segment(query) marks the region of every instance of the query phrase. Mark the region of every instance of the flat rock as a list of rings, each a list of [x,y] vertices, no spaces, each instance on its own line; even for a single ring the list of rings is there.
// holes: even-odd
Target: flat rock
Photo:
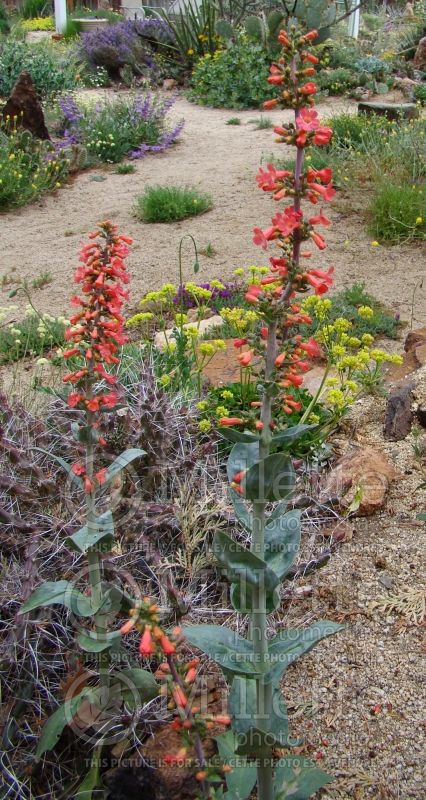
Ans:
[[[389,120],[397,120],[401,117],[405,119],[413,119],[419,117],[419,110],[415,103],[398,103],[400,104],[371,101],[367,102],[363,101],[358,103],[358,113],[364,113],[370,115],[374,114],[384,116]]]
[[[5,124],[7,116],[11,119],[16,118],[16,125],[27,130],[35,137],[44,140],[50,140],[50,136],[45,123],[42,107],[36,92],[30,73],[24,70],[20,75],[5,105],[2,109],[0,116],[0,120]]]
[[[340,459],[329,475],[322,493],[324,499],[331,496],[337,496],[341,498],[340,505],[347,509],[359,494],[359,506],[355,513],[359,516],[370,516],[384,507],[387,490],[390,484],[398,475],[394,467],[381,452],[369,446],[352,448]]]
[[[201,321],[199,325],[199,335],[201,336],[213,328],[223,325],[223,320],[218,314]],[[157,332],[154,339],[155,346],[162,350],[166,345],[166,341],[170,341],[172,338],[173,329],[170,329],[164,332],[162,331]],[[184,324],[183,328],[196,324],[192,322]],[[218,338],[220,338],[218,334]]]
[[[413,396],[412,395],[414,383],[408,379],[397,384],[392,389],[388,397],[387,405],[385,414],[384,433],[385,439],[395,441],[399,441],[405,439],[411,429],[412,421],[412,412],[411,408]]]

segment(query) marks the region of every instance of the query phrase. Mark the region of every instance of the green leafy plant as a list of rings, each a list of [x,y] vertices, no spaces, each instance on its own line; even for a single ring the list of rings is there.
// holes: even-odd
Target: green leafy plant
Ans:
[[[70,162],[64,153],[56,153],[51,143],[34,138],[29,132],[19,128],[13,120],[7,126],[7,132],[0,130],[0,211],[24,205],[34,201],[44,194],[59,188],[67,178],[69,173]]]
[[[121,175],[134,174],[136,170],[136,168],[134,164],[130,163],[122,163],[117,165],[114,171],[115,174]]]
[[[67,335],[72,347],[63,354],[72,366],[79,359],[78,368],[64,376],[64,382],[73,387],[67,396],[68,407],[81,412],[72,427],[79,454],[83,447],[84,459],[69,465],[61,456],[53,456],[67,475],[71,484],[85,496],[85,524],[68,538],[68,546],[77,551],[86,563],[86,584],[81,591],[73,580],[49,581],[36,588],[21,608],[21,614],[31,614],[34,610],[54,605],[63,605],[80,620],[75,644],[97,664],[97,682],[76,692],[74,688],[44,725],[36,753],[38,759],[52,749],[83,703],[88,700],[100,712],[108,699],[126,708],[136,697],[138,705],[157,696],[157,685],[152,673],[137,667],[127,667],[121,672],[124,682],[110,676],[110,656],[120,650],[121,633],[110,629],[111,623],[119,613],[132,607],[136,601],[117,585],[106,580],[102,554],[111,550],[114,533],[114,522],[110,507],[103,511],[99,507],[101,495],[128,465],[146,454],[140,447],[126,450],[108,466],[97,469],[95,459],[104,444],[99,428],[101,416],[114,410],[119,403],[119,393],[111,388],[105,389],[99,381],[103,379],[108,387],[116,383],[115,377],[105,370],[105,365],[115,364],[119,344],[124,341],[120,311],[124,292],[121,284],[128,280],[123,258],[127,255],[129,239],[119,234],[111,223],[105,222],[91,236],[91,241],[82,248],[80,260],[82,264],[76,271],[76,282],[82,284],[82,295]],[[95,742],[91,768],[76,794],[95,788],[99,781],[99,763],[105,738],[101,728]]]
[[[46,16],[50,12],[51,8],[50,3],[46,0],[24,0],[21,10],[22,17],[26,20],[28,19],[32,19]]]
[[[0,35],[7,35],[10,31],[10,24],[8,14],[5,6],[2,1],[0,4]]]
[[[84,148],[86,166],[101,162],[106,163],[117,163],[125,156],[141,158],[149,152],[162,152],[170,146],[178,139],[184,124],[182,119],[172,130],[167,128],[165,117],[173,101],[167,101],[149,93],[136,93],[125,98],[117,97],[99,102],[94,106],[79,102],[71,95],[62,96],[58,101],[61,117],[60,127],[65,137],[65,144],[80,143]]]
[[[0,96],[8,97],[18,77],[23,70],[29,71],[38,94],[43,98],[49,98],[64,91],[76,88],[78,84],[77,76],[79,71],[78,61],[72,47],[61,43],[52,43],[46,40],[35,43],[28,43],[9,36],[0,41]]]
[[[230,117],[226,122],[227,125],[233,125],[237,126],[241,125],[241,119],[238,117]]]
[[[369,208],[370,221],[369,228],[370,232],[377,240],[394,244],[407,239],[417,239],[424,240],[426,236],[426,182],[410,185],[396,185],[384,180],[376,189]]]
[[[185,0],[177,14],[171,14],[163,9],[159,11],[166,21],[173,35],[173,44],[168,45],[168,52],[171,58],[176,57],[191,68],[198,58],[206,54],[213,54],[219,45],[219,38],[216,32],[217,12],[216,4],[207,0],[199,5],[193,0]]]
[[[351,322],[351,335],[360,338],[363,334],[368,334],[374,337],[384,336],[393,339],[397,338],[399,330],[399,320],[373,296],[366,289],[365,283],[357,282],[330,297],[330,303],[327,313],[327,320],[332,323],[338,318],[343,318]],[[319,323],[319,319],[316,315],[311,326],[306,326],[306,334],[315,336]],[[359,307],[369,307],[373,313],[362,316],[358,314]]]
[[[249,120],[250,123],[254,124],[256,130],[267,130],[272,128],[274,124],[273,120],[269,117],[261,115],[259,118]]]
[[[213,205],[212,199],[209,195],[201,193],[189,187],[158,186],[146,187],[144,194],[138,197],[136,203],[136,215],[141,221],[149,223],[168,223],[205,213],[211,209]]]
[[[245,33],[237,32],[234,40],[228,43],[226,48],[215,53],[213,57],[208,53],[197,61],[193,71],[189,97],[202,105],[227,108],[245,108],[258,107],[266,95],[272,97],[273,92],[272,87],[265,87],[268,71],[269,57],[267,52],[261,44],[249,39]]]

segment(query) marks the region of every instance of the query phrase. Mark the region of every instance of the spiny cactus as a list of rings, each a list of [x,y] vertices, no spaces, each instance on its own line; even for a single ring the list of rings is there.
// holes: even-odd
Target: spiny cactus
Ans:
[[[289,21],[298,22],[308,29],[315,29],[319,31],[319,35],[316,40],[317,44],[327,39],[330,34],[330,26],[336,21],[337,7],[334,0],[298,0],[294,3],[288,4],[283,0],[283,10],[275,9],[266,16],[263,11],[259,16],[251,15],[246,18],[244,23],[247,34],[252,38],[262,42],[272,53],[276,45],[276,40],[280,27],[287,25]]]

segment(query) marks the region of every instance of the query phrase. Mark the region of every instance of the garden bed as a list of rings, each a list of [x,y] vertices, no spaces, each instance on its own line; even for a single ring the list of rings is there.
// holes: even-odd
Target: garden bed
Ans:
[[[177,280],[177,251],[181,236],[188,231],[194,236],[201,250],[211,243],[217,252],[212,258],[200,257],[202,279],[231,277],[234,269],[244,265],[267,263],[262,253],[252,244],[247,232],[268,216],[268,198],[255,190],[255,175],[260,159],[265,164],[273,156],[283,159],[287,147],[274,143],[270,130],[255,130],[249,122],[254,116],[253,111],[237,112],[242,124],[228,127],[229,111],[201,108],[179,98],[170,113],[171,126],[184,117],[185,128],[179,143],[169,151],[135,162],[136,172],[127,176],[117,175],[108,167],[83,173],[53,196],[42,199],[32,206],[1,214],[3,251],[8,254],[6,261],[2,256],[1,273],[13,279],[32,279],[48,268],[54,281],[37,294],[37,305],[43,311],[60,314],[67,313],[69,264],[73,262],[80,242],[93,225],[93,219],[112,218],[134,238],[137,244],[129,259],[133,301],[150,289],[158,288],[164,280]],[[413,288],[423,273],[421,245],[401,244],[391,248],[372,246],[361,213],[364,198],[351,191],[338,192],[329,212],[334,223],[328,233],[328,249],[316,259],[324,266],[330,263],[334,265],[337,285],[346,286],[356,281],[365,281],[369,290],[405,319],[410,317]],[[148,225],[137,221],[133,211],[136,197],[146,186],[169,182],[179,185],[190,184],[199,190],[213,195],[214,209],[200,217],[176,223]],[[357,103],[333,99],[318,105],[319,113],[326,117],[347,110],[356,114]],[[426,294],[420,290],[415,297],[414,322],[420,324],[426,313]],[[267,112],[276,123],[290,118],[290,112]],[[192,270],[192,256],[188,245],[186,267],[188,278]],[[25,304],[18,296],[13,302]]]

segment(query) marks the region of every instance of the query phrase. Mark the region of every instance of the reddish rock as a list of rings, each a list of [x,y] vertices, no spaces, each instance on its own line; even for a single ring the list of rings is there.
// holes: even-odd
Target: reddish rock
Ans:
[[[404,345],[404,350],[408,353],[420,345],[426,344],[426,325],[417,329],[409,331],[406,337]]]
[[[423,70],[426,66],[426,36],[420,40],[415,53],[413,61],[413,67],[418,70]]]
[[[416,347],[414,352],[416,360],[419,366],[424,366],[426,363],[426,343],[423,343]]]
[[[42,107],[36,92],[30,73],[24,70],[20,75],[13,89],[11,94],[1,112],[0,119],[4,124],[8,116],[10,119],[17,118],[16,123],[19,127],[26,129],[36,137],[43,140],[50,140],[50,136],[45,123]]]
[[[324,499],[331,496],[337,496],[341,498],[340,503],[343,508],[348,508],[359,494],[359,507],[354,513],[359,516],[369,516],[373,514],[384,506],[387,489],[391,483],[398,475],[394,467],[382,453],[370,446],[353,448],[339,460],[329,476],[322,494]]]
[[[169,91],[174,90],[177,86],[177,81],[172,78],[168,78],[163,81],[163,89]]]
[[[399,383],[392,389],[388,397],[385,416],[384,435],[387,440],[398,441],[405,439],[411,429],[412,421],[412,412],[411,408],[412,402],[412,393],[414,386],[413,382],[407,380]]]

